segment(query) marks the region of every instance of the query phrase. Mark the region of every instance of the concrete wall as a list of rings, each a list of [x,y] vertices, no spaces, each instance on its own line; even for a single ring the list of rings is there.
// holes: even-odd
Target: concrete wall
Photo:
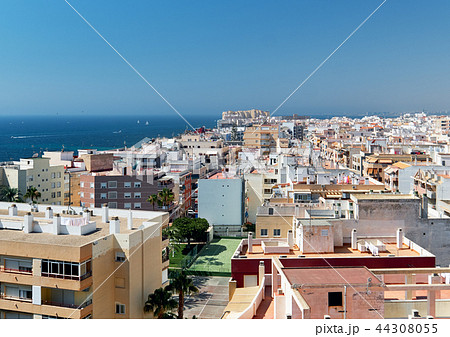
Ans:
[[[200,179],[198,182],[198,216],[201,218],[206,218],[211,225],[230,225],[241,226],[243,221],[243,180],[237,178],[235,179]]]

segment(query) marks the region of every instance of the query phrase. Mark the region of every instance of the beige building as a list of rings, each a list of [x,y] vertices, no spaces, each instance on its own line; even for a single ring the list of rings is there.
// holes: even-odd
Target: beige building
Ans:
[[[152,316],[143,312],[144,302],[155,289],[168,284],[168,257],[165,251],[169,240],[162,240],[161,229],[168,223],[168,213],[161,212],[113,210],[106,207],[85,211],[75,206],[68,215],[65,206],[38,205],[38,212],[29,212],[30,206],[25,204],[0,203],[0,318],[144,318]]]
[[[256,125],[249,127],[247,127],[244,133],[244,147],[251,148],[262,149],[262,154],[268,154],[272,151],[275,151],[277,147],[277,141],[279,137],[279,125],[262,124],[264,125]]]
[[[60,165],[54,166],[50,166],[50,158],[26,158],[16,162],[12,162],[0,167],[1,172],[2,170],[0,185],[7,186],[11,188],[17,188],[23,197],[29,187],[34,187],[41,193],[41,197],[36,202],[43,203],[54,205],[64,205],[64,166]]]

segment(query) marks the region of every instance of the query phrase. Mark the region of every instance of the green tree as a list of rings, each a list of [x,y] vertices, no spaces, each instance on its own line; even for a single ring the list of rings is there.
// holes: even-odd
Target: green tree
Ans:
[[[20,198],[20,193],[17,188],[3,187],[0,191],[0,199],[9,202],[18,201]]]
[[[185,217],[181,217],[183,218],[178,218],[174,220],[172,227],[178,241],[187,240],[189,247],[191,240],[200,241],[204,239],[205,232],[209,228],[209,224],[207,220],[202,218],[193,219]]]
[[[31,186],[27,189],[27,191],[24,196],[25,199],[31,199],[32,203],[34,203],[34,200],[37,199],[41,198],[41,194],[35,187]]]
[[[152,204],[153,209],[153,211],[155,207],[155,203],[159,202],[158,201],[158,195],[154,194],[150,196],[149,196],[147,200],[149,202]]]
[[[167,288],[171,291],[177,292],[179,297],[178,298],[178,314],[177,318],[182,320],[183,315],[185,296],[186,294],[189,295],[192,293],[195,293],[199,291],[197,287],[193,284],[193,280],[187,276],[184,272],[179,272],[181,273],[177,273],[175,277],[171,279],[171,283]]]
[[[159,192],[158,193],[158,197],[161,202],[163,206],[169,206],[174,199],[174,194],[171,190],[167,188],[162,188],[164,189]]]
[[[171,318],[172,315],[171,312],[173,309],[177,308],[178,305],[176,300],[172,298],[172,294],[167,288],[159,288],[155,290],[152,294],[148,295],[148,298],[144,306],[144,312],[152,312],[155,317],[159,319],[166,318]]]

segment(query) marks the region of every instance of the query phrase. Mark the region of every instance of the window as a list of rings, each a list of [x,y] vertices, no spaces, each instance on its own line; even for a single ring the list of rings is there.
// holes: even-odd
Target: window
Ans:
[[[28,181],[32,182],[33,180],[33,176],[32,175],[28,177]]]
[[[57,197],[61,197],[61,192],[59,190],[57,193]]]
[[[269,208],[268,210],[268,214],[271,215],[273,215],[273,208]]]
[[[61,178],[62,174],[61,176],[61,172],[58,172],[57,175],[58,178]]]
[[[116,303],[116,314],[125,314],[125,305],[123,304]]]
[[[95,183],[91,182],[90,184],[90,188],[94,188],[95,187]]]
[[[274,229],[273,232],[273,236],[276,237],[280,237],[281,235],[281,230],[279,229]]]
[[[131,193],[124,193],[124,198],[126,199],[130,199],[131,197]]]
[[[117,202],[109,202],[108,205],[109,208],[117,208]]]
[[[124,182],[124,188],[131,188],[131,182]]]
[[[138,193],[134,193],[134,198],[141,198],[141,194],[139,191]]]
[[[94,193],[90,193],[90,199],[94,199]]]
[[[141,207],[141,203],[134,203],[134,208],[136,209],[140,209]]]
[[[117,188],[117,181],[108,181],[108,188]]]
[[[103,199],[107,199],[107,194],[105,193],[101,193],[101,194],[100,198]]]
[[[117,192],[115,191],[111,192],[108,192],[108,198],[111,199],[117,199]]]
[[[131,209],[131,203],[124,203],[124,208],[127,209]]]
[[[261,229],[260,232],[260,236],[268,236],[268,230],[266,229]]]
[[[126,259],[125,253],[123,252],[116,252],[115,255],[115,261],[118,262],[124,262]]]
[[[328,306],[342,306],[342,292],[329,292],[328,295]]]
[[[90,259],[80,263],[68,262],[64,261],[46,260],[42,260],[42,266],[41,264],[42,272],[42,276],[50,277],[54,277],[66,279],[80,280],[84,279],[86,275],[90,276],[91,272],[91,261]]]
[[[55,188],[56,186],[56,185],[53,181],[51,184],[51,188]]]
[[[80,182],[80,187],[84,187],[84,182]]]
[[[321,231],[321,236],[328,236],[328,230],[326,229],[322,230]]]
[[[51,198],[55,198],[56,197],[56,193],[54,192],[51,193]]]
[[[61,182],[57,182],[57,188],[60,188],[61,186]]]
[[[100,185],[100,188],[105,189],[107,188],[107,183],[106,182],[102,182]]]
[[[84,192],[80,192],[80,197],[83,198],[84,198]]]
[[[54,179],[55,179],[56,175],[55,172],[52,172],[51,174],[51,178]]]
[[[135,188],[140,188],[141,186],[141,182],[135,182],[134,185]]]

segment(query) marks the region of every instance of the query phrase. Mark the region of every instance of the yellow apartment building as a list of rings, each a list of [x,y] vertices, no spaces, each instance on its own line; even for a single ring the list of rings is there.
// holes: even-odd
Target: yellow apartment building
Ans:
[[[160,212],[117,210],[110,209],[106,206],[89,210],[74,207],[67,211],[67,207],[61,206],[38,205],[38,212],[29,212],[30,206],[25,204],[0,203],[0,318],[33,318],[37,319],[56,318],[102,318],[107,319],[118,318],[152,318],[151,314],[144,313],[143,308],[148,295],[168,282],[168,255],[164,253],[169,241],[162,239],[162,229],[168,223],[168,213]]]

